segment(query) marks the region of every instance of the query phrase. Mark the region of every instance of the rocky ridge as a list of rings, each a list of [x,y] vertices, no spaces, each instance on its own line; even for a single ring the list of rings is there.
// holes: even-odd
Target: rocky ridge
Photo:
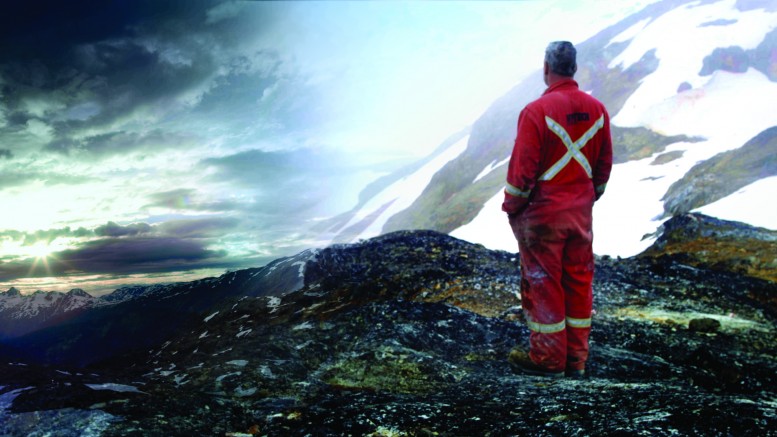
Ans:
[[[431,231],[402,231],[354,244],[328,247],[306,261],[303,286],[291,292],[227,298],[201,313],[196,324],[154,347],[83,369],[42,368],[18,363],[2,364],[1,398],[8,399],[0,433],[67,428],[63,423],[89,424],[102,435],[516,435],[768,435],[777,425],[775,306],[777,283],[702,264],[695,266],[674,254],[658,253],[625,259],[598,257],[595,284],[595,322],[588,379],[553,381],[512,373],[504,358],[515,344],[525,345],[528,332],[521,320],[517,255],[494,251]],[[759,230],[695,215],[664,228],[666,238],[696,237],[695,228],[732,226],[741,238],[770,239]]]

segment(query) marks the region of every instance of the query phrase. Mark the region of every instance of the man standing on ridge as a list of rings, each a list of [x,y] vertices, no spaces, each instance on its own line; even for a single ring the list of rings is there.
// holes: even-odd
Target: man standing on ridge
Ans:
[[[530,331],[530,349],[528,353],[518,348],[511,350],[508,360],[515,370],[530,374],[555,377],[568,376],[583,377],[589,348],[588,341],[591,323],[594,260],[592,248],[592,210],[594,202],[603,194],[612,167],[612,148],[608,113],[602,103],[580,90],[573,76],[577,70],[576,49],[569,41],[551,42],[546,49],[543,73],[547,88],[541,97],[527,105],[518,118],[517,135],[508,170],[503,209],[508,215],[510,225],[518,242],[521,266],[521,295],[523,311]]]

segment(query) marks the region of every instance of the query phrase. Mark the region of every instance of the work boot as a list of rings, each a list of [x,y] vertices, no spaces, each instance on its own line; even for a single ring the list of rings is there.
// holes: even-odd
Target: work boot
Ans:
[[[564,376],[564,372],[555,372],[544,368],[534,363],[530,358],[528,353],[518,348],[515,348],[509,352],[508,361],[514,372],[527,374],[531,375],[555,378],[559,378]]]
[[[565,375],[570,378],[577,379],[581,379],[585,377],[585,372],[584,368],[586,363],[580,361],[573,358],[568,357],[566,365]]]

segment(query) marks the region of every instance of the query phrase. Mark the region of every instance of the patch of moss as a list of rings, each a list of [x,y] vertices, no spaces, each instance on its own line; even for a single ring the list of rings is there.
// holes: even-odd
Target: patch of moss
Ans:
[[[421,394],[433,392],[439,386],[435,372],[431,365],[424,362],[429,360],[422,357],[415,351],[390,347],[381,347],[372,354],[364,354],[343,359],[325,370],[322,379],[325,383],[337,387],[351,389],[383,391],[396,393]]]
[[[611,132],[613,144],[613,162],[616,164],[646,158],[663,151],[668,145],[679,142],[692,142],[701,141],[701,138],[689,137],[684,135],[664,136],[643,127],[631,127],[625,128],[612,125]]]
[[[663,165],[678,159],[682,157],[684,153],[683,151],[673,151],[671,152],[663,153],[655,158],[649,165]]]

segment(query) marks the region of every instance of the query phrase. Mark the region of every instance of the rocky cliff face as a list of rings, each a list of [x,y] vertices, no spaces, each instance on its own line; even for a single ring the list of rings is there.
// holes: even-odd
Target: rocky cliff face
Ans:
[[[629,259],[598,258],[595,285],[595,319],[588,379],[551,381],[512,373],[505,360],[511,347],[525,343],[529,332],[520,321],[519,268],[515,254],[493,251],[431,231],[399,232],[355,244],[329,247],[306,261],[302,288],[283,293],[226,298],[201,313],[196,322],[157,345],[83,369],[38,367],[13,361],[2,366],[0,433],[13,434],[89,427],[102,435],[606,435],[767,435],[777,424],[775,406],[777,283],[736,273],[726,264],[695,263],[670,249],[704,236],[707,245],[738,237],[745,248],[752,241],[770,242],[771,234],[739,224],[721,223],[698,215],[671,220],[651,253]]]

